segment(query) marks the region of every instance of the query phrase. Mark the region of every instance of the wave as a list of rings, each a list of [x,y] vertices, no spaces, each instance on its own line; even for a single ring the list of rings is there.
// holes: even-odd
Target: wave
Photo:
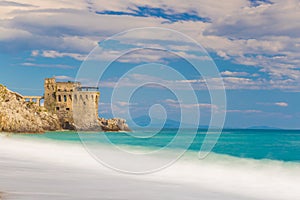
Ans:
[[[259,160],[240,158],[212,153],[203,160],[199,160],[196,152],[189,151],[179,160],[167,168],[152,174],[145,174],[141,176],[124,175],[131,178],[155,181],[190,185],[190,187],[205,189],[209,191],[216,191],[233,195],[247,198],[266,199],[300,199],[299,183],[300,183],[300,163],[285,162],[268,160]],[[0,138],[0,152],[7,157],[11,158],[29,159],[43,163],[47,163],[53,165],[58,165],[72,168],[92,170],[99,170],[107,173],[116,175],[117,172],[111,170],[102,165],[89,155],[84,147],[78,143],[70,143],[65,141],[37,140],[25,139],[22,137],[6,137],[2,135]],[[126,146],[126,149],[130,149],[133,151],[148,150],[142,147],[136,147]],[[102,149],[106,149],[106,153],[110,154],[110,149],[104,146]],[[160,155],[158,159],[165,159],[164,155]],[[16,165],[21,164],[16,160]]]
[[[267,160],[259,160],[239,158],[230,156],[211,153],[203,160],[197,160],[197,153],[189,152],[177,163],[166,170],[158,173],[158,177],[162,177],[176,181],[187,182],[194,184],[196,184],[202,188],[210,189],[243,196],[266,199],[300,199],[300,194],[298,185],[300,182],[300,165],[296,163]]]

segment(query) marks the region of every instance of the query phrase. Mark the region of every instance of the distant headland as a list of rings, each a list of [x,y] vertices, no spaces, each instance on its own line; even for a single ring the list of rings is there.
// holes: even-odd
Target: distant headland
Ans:
[[[0,131],[4,132],[25,133],[42,133],[46,131],[70,130],[87,131],[130,131],[130,130],[124,119],[117,118],[109,119],[99,118],[98,111],[98,106],[100,93],[97,87],[83,87],[80,82],[57,82],[55,78],[46,78],[44,82],[44,96],[24,96],[18,93],[11,91],[4,86],[0,84]],[[45,102],[41,105],[42,100]]]

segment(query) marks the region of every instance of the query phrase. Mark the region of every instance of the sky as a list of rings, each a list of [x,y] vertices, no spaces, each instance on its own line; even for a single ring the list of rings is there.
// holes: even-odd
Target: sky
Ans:
[[[123,118],[125,108],[129,107],[133,118],[146,115],[153,104],[165,106],[169,119],[180,120],[179,103],[189,117],[184,118],[188,121],[193,119],[194,113],[199,108],[201,112],[200,125],[207,125],[213,113],[226,114],[225,128],[245,128],[255,126],[266,126],[290,129],[300,129],[300,108],[298,104],[300,99],[300,0],[227,0],[222,1],[188,0],[142,1],[115,0],[111,1],[99,0],[45,0],[41,1],[31,0],[13,0],[11,1],[0,1],[0,83],[24,95],[43,95],[43,78],[55,76],[59,81],[75,80],[87,57],[92,59],[90,52],[98,47],[97,61],[103,64],[114,60],[99,83],[101,94],[99,108],[100,116],[111,117],[110,101],[117,82],[125,71],[149,63],[153,63],[146,68],[154,70],[139,71],[129,74],[119,86],[123,93],[129,88],[135,87],[146,82],[160,83],[163,87],[153,84],[143,86],[133,94],[129,103],[121,99],[114,101],[113,108]],[[145,32],[135,31],[119,36],[114,36],[125,31],[147,27],[158,27],[165,30],[176,30],[204,48],[200,50],[189,40],[181,40],[174,32],[170,35],[163,31],[149,29]],[[198,62],[206,69],[215,65],[220,73],[215,76],[203,77],[195,71],[187,60]],[[223,90],[219,86],[222,81],[226,94],[226,106],[214,104],[210,98],[209,92]],[[174,75],[170,77],[164,66],[170,66],[185,76],[181,79]],[[131,52],[116,59],[115,58],[129,49],[141,48],[146,44],[152,48]],[[173,88],[181,93],[184,99],[179,99],[167,87]],[[192,102],[191,91],[196,92],[197,102]],[[215,84],[208,93],[206,83]],[[156,50],[165,47],[176,53]],[[191,84],[192,90],[185,89],[185,84]],[[159,111],[154,117],[162,115],[160,108],[156,107]]]

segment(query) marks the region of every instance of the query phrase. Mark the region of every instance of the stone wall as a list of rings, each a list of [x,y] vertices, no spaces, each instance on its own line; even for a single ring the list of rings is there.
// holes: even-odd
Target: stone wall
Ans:
[[[61,125],[65,129],[74,129],[73,110],[73,94],[76,88],[80,86],[81,84],[77,82],[56,82],[55,78],[47,78],[46,80],[45,78],[44,89],[45,87],[44,102],[45,108],[51,112],[57,114],[60,120]]]
[[[75,91],[73,94],[73,117],[75,126],[77,130],[99,130],[102,128],[99,126],[98,117],[98,105],[100,93],[99,92],[85,91]]]
[[[56,85],[55,78],[46,78],[44,84],[44,107],[50,112],[54,113],[56,105],[56,89],[57,91]]]

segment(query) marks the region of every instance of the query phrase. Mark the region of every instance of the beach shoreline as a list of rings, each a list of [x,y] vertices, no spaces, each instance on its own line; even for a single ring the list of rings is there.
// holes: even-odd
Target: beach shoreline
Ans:
[[[4,139],[7,141],[2,140],[0,148],[2,152],[0,156],[0,169],[1,175],[0,186],[4,191],[6,195],[6,199],[94,199],[141,199],[140,192],[146,195],[143,199],[156,199],[159,197],[183,198],[184,193],[188,191],[196,192],[210,199],[210,196],[216,196],[216,194],[203,190],[199,193],[195,188],[185,187],[180,184],[176,183],[167,182],[159,180],[144,180],[139,177],[116,173],[106,168],[102,167],[85,152],[81,152],[80,156],[86,155],[78,165],[72,165],[72,159],[63,159],[64,156],[72,154],[71,152],[64,152],[65,155],[56,157],[58,160],[52,160],[57,152],[47,158],[43,158],[37,154],[28,156],[24,155],[30,152],[25,149],[21,152],[15,151],[11,144],[20,144],[20,141],[13,141],[10,139]],[[12,142],[5,152],[3,142],[7,143]],[[21,141],[22,145],[27,145],[32,147],[33,143],[29,143]],[[176,191],[183,187],[186,191],[183,193]],[[55,146],[47,144],[46,148]],[[186,199],[196,199],[194,196]],[[75,150],[70,147],[73,154]],[[74,154],[78,156],[79,151]]]
[[[81,144],[58,143],[47,141],[36,141],[28,139],[2,136],[0,140],[0,172],[1,176],[0,183],[1,190],[5,195],[5,199],[121,199],[165,199],[169,198],[176,199],[206,199],[210,200],[225,199],[248,199],[299,199],[300,195],[297,189],[299,170],[296,164],[291,164],[291,171],[285,169],[286,165],[279,162],[267,161],[264,165],[258,161],[244,160],[237,164],[231,163],[230,157],[215,161],[213,156],[200,163],[190,162],[190,157],[184,158],[168,168],[153,174],[143,175],[138,176],[119,173],[105,167],[92,158]],[[269,166],[268,162],[279,163],[275,166]]]

